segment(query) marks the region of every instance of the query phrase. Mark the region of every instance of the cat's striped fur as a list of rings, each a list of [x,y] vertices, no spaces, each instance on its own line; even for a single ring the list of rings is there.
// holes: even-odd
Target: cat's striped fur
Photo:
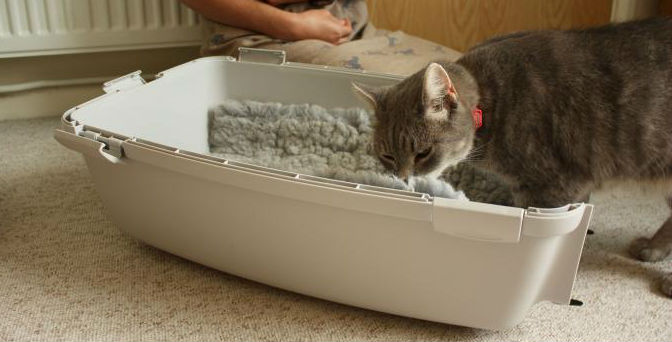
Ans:
[[[558,207],[571,202],[582,201],[591,191],[607,181],[622,180],[669,183],[672,178],[672,18],[657,18],[646,20],[578,30],[556,30],[525,32],[494,38],[475,47],[454,63],[436,62],[391,88],[375,89],[360,85],[360,89],[375,106],[377,121],[373,146],[386,166],[403,177],[415,174],[438,174],[444,168],[468,157],[477,165],[499,174],[512,186],[516,206]],[[633,253],[643,260],[657,260],[669,255],[672,248],[672,218],[668,220],[654,238],[641,240],[634,245]],[[484,112],[483,128],[475,129],[471,114],[476,105]],[[672,296],[672,278],[667,288]]]

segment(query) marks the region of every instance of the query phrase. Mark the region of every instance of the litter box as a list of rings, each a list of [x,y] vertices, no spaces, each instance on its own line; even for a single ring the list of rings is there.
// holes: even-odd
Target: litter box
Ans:
[[[242,51],[240,61],[227,57],[204,57],[162,72],[153,81],[146,83],[138,71],[106,83],[103,95],[67,111],[54,137],[63,145],[82,154],[110,218],[124,232],[155,247],[224,272],[294,292],[359,307],[426,320],[487,329],[503,329],[519,324],[533,304],[544,301],[568,305],[593,207],[582,203],[552,209],[518,208],[433,197],[423,194],[332,180],[216,158],[208,155],[208,108],[230,98],[289,103],[313,103],[327,108],[363,106],[350,89],[352,80],[380,86],[400,81],[401,77],[335,68],[285,62],[283,52],[251,49]]]

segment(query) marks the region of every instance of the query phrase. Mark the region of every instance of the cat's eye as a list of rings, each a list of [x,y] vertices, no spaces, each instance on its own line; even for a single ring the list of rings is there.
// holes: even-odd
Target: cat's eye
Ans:
[[[432,111],[435,112],[439,112],[443,110],[443,103],[444,99],[442,96],[441,98],[435,99],[431,101]]]
[[[395,157],[389,154],[383,154],[382,153],[381,158],[389,162],[394,163],[395,161]]]
[[[416,164],[417,162],[421,161],[429,156],[432,152],[432,147],[430,147],[423,150],[416,154],[415,159]]]

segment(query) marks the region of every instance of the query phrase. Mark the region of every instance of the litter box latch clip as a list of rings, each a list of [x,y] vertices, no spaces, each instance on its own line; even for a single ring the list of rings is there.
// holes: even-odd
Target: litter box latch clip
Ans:
[[[284,64],[286,60],[286,55],[285,51],[279,50],[264,49],[250,48],[240,47],[239,49],[238,62],[247,62],[280,65]]]
[[[117,158],[121,158],[123,155],[123,149],[122,145],[123,141],[114,137],[106,137],[96,132],[82,130],[79,135],[104,144],[103,152],[107,153]]]
[[[126,90],[142,85],[146,83],[141,74],[141,69],[136,71],[128,74],[109,81],[103,84],[103,92],[108,93],[118,92]]]

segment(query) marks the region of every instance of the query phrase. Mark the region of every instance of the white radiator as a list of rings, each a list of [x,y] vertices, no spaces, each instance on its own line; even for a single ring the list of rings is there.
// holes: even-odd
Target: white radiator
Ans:
[[[85,52],[137,49],[143,48],[199,45],[201,32],[198,15],[176,0],[0,0],[0,57],[10,57]]]

